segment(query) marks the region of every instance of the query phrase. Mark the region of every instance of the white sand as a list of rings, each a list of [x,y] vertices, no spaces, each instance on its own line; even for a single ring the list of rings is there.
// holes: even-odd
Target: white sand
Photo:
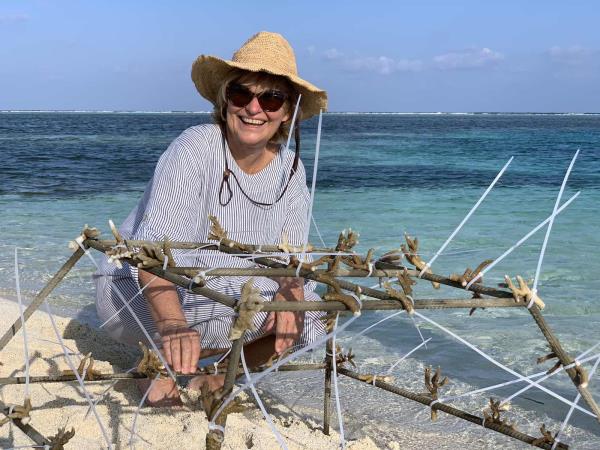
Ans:
[[[85,416],[89,406],[77,383],[31,384],[30,390],[33,407],[30,424],[46,437],[54,435],[59,427],[75,428],[75,435],[65,448],[80,449],[108,448],[94,415]],[[181,409],[143,408],[138,417],[134,448],[189,448],[204,449],[208,423],[198,404],[188,399]],[[131,368],[136,357],[132,350],[112,340],[104,334],[72,319],[56,317],[58,328],[65,338],[65,346],[77,355],[73,357],[77,365],[83,353],[91,352],[96,362],[94,367],[102,372],[121,372]],[[111,441],[117,448],[129,448],[134,415],[141,397],[132,381],[120,381],[99,403],[96,409]],[[31,376],[57,375],[69,368],[46,313],[38,310],[27,323],[31,369]],[[258,409],[246,396],[242,403],[249,408],[245,412],[228,415],[224,449],[269,449],[278,448],[275,438]],[[335,449],[339,447],[339,436],[332,431],[332,436],[323,436],[318,423],[306,423],[289,415],[278,415],[276,411],[282,405],[268,405],[274,413],[273,420],[290,449],[302,448]],[[24,352],[22,335],[20,331],[0,354],[0,377],[24,376]],[[0,448],[34,444],[15,425],[7,424],[0,428]],[[1,334],[18,318],[18,307],[15,303],[0,299]],[[7,385],[0,387],[0,397],[5,404],[23,404],[24,385]],[[88,392],[95,399],[109,386],[111,382],[87,383]],[[377,449],[371,438],[365,437],[349,444],[350,449]],[[396,443],[390,443],[388,448],[398,448]]]

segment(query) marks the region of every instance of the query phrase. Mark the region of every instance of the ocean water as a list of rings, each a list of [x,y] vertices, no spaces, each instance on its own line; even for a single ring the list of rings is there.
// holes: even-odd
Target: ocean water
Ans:
[[[325,114],[313,217],[327,245],[334,245],[340,230],[350,227],[362,233],[358,250],[375,249],[378,255],[399,246],[404,232],[418,236],[424,260],[434,254],[511,156],[515,158],[503,178],[433,266],[435,273],[463,272],[467,266],[474,267],[487,258],[496,258],[550,214],[567,167],[577,148],[581,152],[569,180],[563,201],[580,191],[579,197],[556,218],[541,272],[539,291],[547,306],[543,314],[567,350],[575,356],[600,341],[600,213],[600,115],[478,114]],[[18,247],[22,290],[29,301],[69,256],[68,241],[77,236],[85,223],[99,228],[109,237],[108,218],[121,223],[139,198],[157,160],[172,139],[188,126],[211,121],[209,114],[181,113],[46,113],[0,112],[0,150],[4,160],[0,170],[0,296],[15,298],[14,249]],[[351,336],[390,313],[366,313],[339,339],[345,348],[352,347],[362,371],[381,373],[422,341],[419,333],[432,340],[394,370],[398,384],[422,391],[423,365],[441,366],[451,380],[442,397],[514,378],[425,321],[398,315],[356,340]],[[535,360],[550,350],[527,311],[477,310],[472,317],[464,310],[422,311],[425,316],[437,321],[519,373],[528,374],[547,369],[552,364],[536,365]],[[350,430],[368,432],[388,425],[386,433],[393,438],[395,422],[426,430],[451,430],[458,437],[482,444],[520,447],[511,441],[441,415],[437,423],[430,423],[427,409],[343,379],[340,388]],[[569,407],[535,388],[520,396],[507,416],[520,430],[537,436],[542,423],[556,432]],[[51,298],[58,311],[94,324],[92,264],[83,259]],[[545,227],[486,275],[486,285],[498,284],[506,273],[533,279]],[[600,427],[594,419],[575,411],[564,439],[575,448],[600,448]],[[313,170],[316,120],[303,124],[302,157],[310,178]],[[543,384],[572,401],[577,393],[565,374],[559,374]],[[436,292],[424,281],[415,287],[417,298],[460,297],[461,293],[446,287]],[[456,404],[478,414],[486,404],[489,393],[458,400]],[[297,400],[307,408],[319,407],[320,395]],[[320,389],[323,377],[307,376],[302,382]],[[272,396],[288,384],[271,381],[266,384]],[[506,397],[522,386],[516,385],[493,393],[494,397]],[[590,388],[600,402],[600,377],[591,381]],[[313,227],[311,242],[321,241]]]

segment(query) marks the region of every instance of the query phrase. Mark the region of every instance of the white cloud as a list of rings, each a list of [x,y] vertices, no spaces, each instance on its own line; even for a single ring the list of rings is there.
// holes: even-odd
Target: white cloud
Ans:
[[[353,70],[374,72],[383,75],[387,75],[398,72],[415,72],[423,69],[423,63],[419,60],[405,60],[407,59],[396,60],[392,58],[384,56],[380,56],[378,57],[367,57],[350,59],[346,61],[347,66]]]
[[[494,65],[505,59],[502,54],[488,48],[470,49],[459,52],[453,52],[435,56],[432,60],[425,61],[418,59],[397,59],[387,56],[349,56],[336,48],[331,48],[321,53],[324,59],[351,71],[376,73],[382,75],[388,75],[403,72],[419,72],[424,70],[439,69],[449,70],[454,69],[470,69],[481,68]]]
[[[323,52],[323,57],[329,61],[334,61],[347,69],[353,71],[358,71],[373,72],[384,75],[388,75],[396,72],[417,71],[423,69],[423,63],[419,60],[398,60],[385,56],[348,57],[342,52],[335,48],[331,48]]]
[[[323,54],[324,57],[329,60],[338,60],[344,56],[342,52],[338,51],[335,47],[330,49],[326,50]]]
[[[472,69],[495,65],[504,59],[504,55],[488,48],[482,48],[480,49],[469,49],[459,52],[452,52],[436,56],[433,59],[434,66],[440,69]]]
[[[13,23],[20,22],[24,22],[29,20],[29,16],[24,14],[13,14],[11,15],[0,15],[0,24]]]
[[[592,50],[576,45],[575,46],[565,47],[555,46],[550,48],[547,52],[550,58],[553,62],[571,65],[579,65],[584,63],[595,54]]]

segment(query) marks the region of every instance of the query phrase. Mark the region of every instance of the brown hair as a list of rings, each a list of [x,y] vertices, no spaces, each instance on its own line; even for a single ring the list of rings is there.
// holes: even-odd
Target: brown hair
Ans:
[[[284,85],[289,97],[283,106],[290,115],[289,120],[282,122],[279,128],[269,142],[275,144],[279,144],[287,140],[290,130],[292,113],[298,98],[298,94],[292,83],[285,77],[275,75],[264,72],[252,72],[239,69],[232,69],[223,80],[218,90],[214,105],[213,114],[213,120],[225,133],[226,129],[226,117],[227,105],[226,90],[229,84],[235,82],[240,82],[243,84],[252,84],[257,83],[265,85]],[[296,119],[296,124],[298,124],[302,117],[301,110],[299,106]]]

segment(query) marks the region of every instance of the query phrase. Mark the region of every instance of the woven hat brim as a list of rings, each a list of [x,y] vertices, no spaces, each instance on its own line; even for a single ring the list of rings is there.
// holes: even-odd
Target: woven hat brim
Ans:
[[[227,73],[234,68],[245,70],[252,72],[264,72],[285,77],[293,84],[302,96],[301,102],[302,116],[303,120],[318,114],[320,110],[326,111],[327,107],[327,93],[305,80],[293,74],[279,73],[262,66],[261,64],[241,63],[206,55],[200,55],[192,65],[192,79],[199,93],[214,105],[217,97],[220,86]]]

